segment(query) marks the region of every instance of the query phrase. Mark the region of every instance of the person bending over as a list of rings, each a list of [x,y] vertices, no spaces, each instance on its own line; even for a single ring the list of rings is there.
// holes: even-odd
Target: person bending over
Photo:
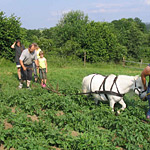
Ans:
[[[21,55],[19,59],[20,60],[21,68],[21,72],[22,76],[21,77],[21,81],[19,85],[19,88],[22,88],[23,86],[23,81],[26,80],[27,88],[30,89],[30,83],[32,79],[32,74],[33,60],[35,60],[35,63],[38,68],[37,55],[35,51],[36,46],[33,42],[33,44],[29,45],[29,48],[24,50]]]

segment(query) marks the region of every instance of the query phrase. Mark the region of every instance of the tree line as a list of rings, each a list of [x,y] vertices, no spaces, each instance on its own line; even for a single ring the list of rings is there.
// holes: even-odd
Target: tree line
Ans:
[[[107,22],[100,22],[90,21],[88,15],[85,15],[84,12],[79,10],[75,11],[71,11],[68,13],[63,15],[55,27],[40,29],[26,29],[21,27],[20,18],[12,15],[8,18],[2,10],[0,13],[0,50],[0,56],[13,61],[14,59],[14,52],[10,47],[13,42],[19,38],[26,48],[31,43],[36,42],[44,52],[53,56],[64,57],[70,59],[83,59],[84,55],[84,52],[86,52],[86,58],[88,62],[121,62],[123,57],[133,60],[139,61],[142,58],[149,62],[150,40],[150,24],[143,23],[139,18],[129,18],[127,19],[123,18],[119,20],[115,20],[109,23]]]

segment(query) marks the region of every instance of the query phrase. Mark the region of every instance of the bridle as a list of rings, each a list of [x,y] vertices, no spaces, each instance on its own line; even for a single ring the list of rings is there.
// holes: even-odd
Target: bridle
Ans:
[[[138,94],[140,98],[141,94],[143,94],[145,91],[146,93],[146,90],[142,91],[141,92],[137,86],[136,81],[135,79],[135,85],[134,92],[137,91],[138,91],[139,94]]]

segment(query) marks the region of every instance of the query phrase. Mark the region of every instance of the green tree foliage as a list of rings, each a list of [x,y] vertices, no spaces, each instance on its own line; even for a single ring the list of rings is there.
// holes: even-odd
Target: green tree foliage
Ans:
[[[57,27],[56,30],[56,35],[55,37],[57,42],[57,46],[61,46],[63,45],[69,40],[75,41],[79,43],[79,45],[80,43],[82,48],[83,46],[82,44],[84,43],[83,40],[84,42],[85,27],[87,24],[89,20],[88,21],[88,16],[85,16],[83,12],[79,11],[72,11],[70,12],[66,14],[65,13],[63,17],[60,21],[56,27]]]
[[[120,45],[125,46],[127,49],[127,57],[131,57],[136,59],[140,59],[140,49],[145,41],[144,37],[144,33],[141,31],[144,30],[143,23],[142,26],[140,24],[138,20],[137,22],[137,18],[135,22],[134,20],[130,18],[128,19],[124,19],[123,17],[123,19],[116,21],[116,20],[111,23],[114,24],[115,29],[117,37],[118,37],[118,42],[119,40]]]
[[[30,44],[33,43],[37,43],[40,48],[45,52],[49,52],[53,49],[52,47],[54,46],[53,41],[51,38],[51,29],[42,29],[44,30],[38,29],[31,30],[33,29],[31,29],[27,30],[26,28],[26,40],[25,42]]]
[[[83,52],[86,51],[87,57],[87,61],[92,62],[107,62],[111,61],[118,62],[122,60],[122,57],[126,56],[125,57],[137,60],[147,58],[145,59],[149,60],[150,41],[150,33],[148,30],[148,24],[144,24],[139,18],[131,19],[133,18],[125,19],[115,20],[110,23],[104,22],[99,22],[89,21],[88,16],[82,12],[78,10],[79,11],[71,11],[68,13],[64,14],[56,26],[49,29],[39,29],[29,30],[20,27],[21,25],[19,18],[12,15],[10,17],[6,17],[4,13],[0,11],[0,38],[1,36],[0,47],[1,47],[0,56],[8,59],[13,60],[14,55],[14,51],[10,47],[16,39],[20,39],[27,48],[30,43],[36,42],[40,47],[40,48],[46,52],[64,57],[70,58],[70,59],[78,57],[82,59],[84,55]]]
[[[53,45],[53,41],[51,39],[47,39],[42,37],[38,39],[37,42],[39,46],[42,50],[46,52],[50,52],[53,48],[52,49]]]
[[[14,52],[11,48],[11,46],[14,42],[17,39],[23,40],[21,39],[23,39],[25,35],[24,30],[19,26],[21,26],[20,19],[20,18],[15,17],[17,16],[11,15],[10,17],[6,17],[4,12],[0,12],[0,39],[1,37],[0,44],[0,56],[10,60],[13,60],[14,58]]]
[[[140,19],[136,17],[134,20],[137,24],[137,26],[140,30],[141,31],[145,33],[147,31],[145,23],[143,23]]]
[[[30,30],[26,30],[26,40],[32,42],[30,41],[35,41],[42,36],[42,31],[38,29],[39,30],[33,29],[35,30],[28,29]]]
[[[77,55],[81,48],[79,43],[76,42],[71,40],[68,40],[63,47],[61,47],[58,51],[59,55],[63,56],[67,56],[72,57],[75,55]]]
[[[47,39],[54,39],[56,31],[55,32],[56,27],[52,27],[49,29],[44,29],[42,32],[42,37],[43,37]]]
[[[143,58],[147,60],[145,61],[149,61],[149,57],[150,47],[150,33],[146,33],[145,35],[144,33],[144,40],[145,38],[144,42],[145,41],[141,47],[140,48],[140,56],[143,60]]]
[[[39,45],[44,51],[49,52],[55,53],[54,50],[58,50],[56,48],[57,39],[55,38],[56,36],[56,27],[53,27],[49,29],[44,29],[42,32],[42,36],[39,40],[38,43]],[[44,40],[44,44],[43,42]]]
[[[118,43],[116,35],[114,34],[112,29],[113,27],[108,24],[110,23],[103,22],[105,23],[95,22],[93,21],[87,25],[86,33],[87,31],[86,40],[86,44],[85,49],[87,49],[87,57],[88,61],[95,62],[106,61],[104,62],[113,61],[119,61],[121,57],[124,52],[122,52],[126,49],[119,48],[122,46],[118,44]]]

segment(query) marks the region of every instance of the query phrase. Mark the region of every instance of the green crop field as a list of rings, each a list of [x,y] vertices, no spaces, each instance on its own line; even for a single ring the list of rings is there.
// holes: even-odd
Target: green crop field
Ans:
[[[112,113],[108,102],[102,102],[98,105],[95,105],[92,97],[87,98],[85,95],[70,95],[74,93],[81,92],[81,85],[83,77],[92,73],[97,73],[105,75],[114,74],[119,75],[123,74],[130,75],[140,75],[141,69],[124,68],[120,65],[111,64],[88,64],[84,67],[82,63],[73,63],[60,61],[56,60],[57,63],[48,62],[48,85],[52,85],[54,89],[59,88],[59,92],[67,95],[65,96],[60,96],[56,93],[41,88],[39,83],[32,82],[31,85],[32,91],[25,89],[27,88],[19,89],[18,88],[19,83],[17,77],[17,70],[14,63],[3,60],[0,61],[0,149],[31,150],[48,150],[52,149],[63,150],[123,150],[127,149],[130,150],[145,150],[150,149],[150,121],[146,119],[146,113],[148,109],[148,102],[141,101],[136,94],[130,93],[124,96],[125,102],[127,104],[127,108],[118,116]],[[116,103],[115,110],[119,109],[120,105]]]

